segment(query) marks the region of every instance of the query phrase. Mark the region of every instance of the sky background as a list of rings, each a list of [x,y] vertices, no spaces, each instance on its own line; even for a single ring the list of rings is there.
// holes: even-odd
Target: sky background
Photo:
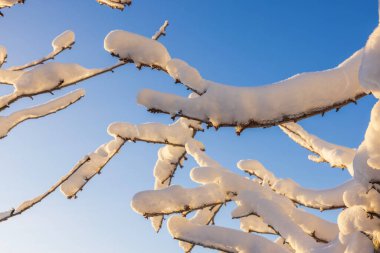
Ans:
[[[198,69],[204,78],[237,86],[257,86],[277,81],[301,72],[327,69],[335,66],[362,47],[377,23],[377,0],[268,0],[238,1],[234,4],[230,1],[180,1],[176,0],[154,1],[137,0],[123,12],[98,5],[95,0],[29,0],[24,4],[4,11],[5,17],[0,19],[0,44],[8,48],[8,67],[28,62],[50,52],[50,42],[55,36],[68,29],[76,32],[76,42],[74,48],[57,57],[57,61],[78,63],[89,68],[111,66],[116,60],[103,49],[103,39],[110,30],[123,29],[150,37],[167,18],[170,23],[167,36],[160,39],[173,57],[182,59]],[[9,253],[26,252],[30,253],[137,252],[181,252],[177,244],[167,232],[166,225],[158,236],[151,227],[150,223],[130,208],[130,201],[135,193],[153,188],[154,180],[152,174],[159,145],[140,143],[128,144],[106,167],[100,176],[96,176],[74,200],[68,200],[58,191],[37,206],[21,215],[0,224],[0,252]],[[116,121],[135,123],[155,122],[170,123],[168,115],[149,114],[145,108],[136,104],[136,94],[145,87],[185,96],[189,93],[164,73],[147,69],[139,71],[130,65],[79,84],[87,93],[85,98],[65,110],[42,119],[25,122],[18,126],[4,139],[0,140],[0,210],[8,210],[23,201],[45,191],[85,155],[112,138],[105,132],[109,123]],[[347,172],[311,162],[307,158],[308,152],[292,142],[276,127],[266,129],[248,129],[238,138],[231,127],[197,134],[197,138],[205,143],[208,154],[233,171],[240,173],[235,164],[241,159],[257,159],[278,176],[291,178],[307,187],[321,189],[335,186],[349,179]],[[301,125],[308,131],[334,143],[356,148],[361,143],[369,118],[370,110],[375,100],[371,97],[365,97],[356,105],[346,106],[337,113],[332,112],[301,121]],[[189,170],[197,165],[190,158],[184,168],[176,173],[174,183],[190,187],[195,185],[189,181]],[[229,204],[217,215],[216,224],[239,228],[239,221],[229,219],[233,205]],[[33,100],[23,99],[4,114],[51,99],[52,95],[42,95]],[[312,211],[330,220],[336,220],[336,210],[322,213]],[[0,95],[11,91],[10,86],[0,87]],[[78,87],[72,87],[56,93],[60,95]],[[210,252],[197,247],[193,252]]]

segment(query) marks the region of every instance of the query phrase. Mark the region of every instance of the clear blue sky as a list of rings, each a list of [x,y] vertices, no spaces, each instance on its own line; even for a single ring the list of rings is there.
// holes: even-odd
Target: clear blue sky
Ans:
[[[77,39],[74,49],[57,57],[57,61],[79,63],[87,67],[102,67],[111,65],[116,60],[103,50],[103,38],[112,29],[124,29],[150,37],[167,18],[170,22],[167,36],[160,40],[174,57],[183,59],[196,67],[205,78],[234,85],[253,86],[273,82],[300,72],[326,69],[335,66],[363,46],[367,38],[377,23],[377,0],[269,0],[237,1],[151,1],[137,0],[122,13],[99,5],[93,0],[28,0],[25,5],[5,10],[5,18],[0,19],[0,43],[8,48],[9,60],[7,66],[24,63],[49,53],[51,39],[66,29],[74,30]],[[129,201],[136,192],[152,188],[154,180],[152,174],[159,145],[139,144],[127,144],[119,155],[108,164],[101,176],[97,176],[75,200],[67,200],[58,192],[23,215],[0,224],[0,252],[10,253],[29,252],[29,253],[180,252],[176,241],[172,240],[165,227],[157,236],[149,222],[131,210]],[[87,92],[86,98],[66,110],[42,119],[26,122],[14,129],[7,138],[0,140],[0,210],[6,210],[46,190],[84,155],[110,139],[106,132],[107,124],[116,121],[139,123],[157,121],[165,123],[171,122],[167,115],[150,115],[143,107],[136,104],[136,96],[139,90],[146,88],[186,95],[186,91],[163,73],[146,69],[138,71],[131,65],[80,84]],[[209,154],[226,166],[237,172],[235,165],[239,159],[258,159],[280,177],[290,177],[305,186],[315,188],[331,187],[349,179],[349,173],[307,161],[308,152],[297,146],[276,127],[268,129],[249,129],[238,138],[232,129],[209,130],[197,137],[205,143]],[[301,125],[311,132],[338,144],[356,147],[362,140],[374,100],[368,97],[359,101],[358,106],[349,105],[337,113],[333,112],[302,121]],[[191,160],[176,175],[173,183],[193,186],[188,177],[189,170],[196,165]],[[231,204],[217,216],[216,223],[238,228],[238,221],[230,221]],[[52,95],[44,95],[33,101],[26,99],[17,103],[17,109],[50,99]],[[321,214],[331,220],[335,219],[336,211]],[[9,92],[9,87],[0,87],[0,95]],[[62,94],[75,87],[57,93]],[[201,248],[193,252],[205,252]]]

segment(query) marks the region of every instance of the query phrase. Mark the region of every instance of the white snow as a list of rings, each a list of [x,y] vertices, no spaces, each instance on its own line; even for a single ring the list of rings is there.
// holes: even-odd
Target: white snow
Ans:
[[[6,62],[7,56],[7,49],[3,46],[0,45],[0,67]]]
[[[103,167],[118,151],[125,142],[122,138],[117,137],[107,143],[100,146],[93,152],[88,155],[90,159],[82,165],[81,165],[80,169],[75,172],[69,179],[62,184],[60,188],[62,193],[69,198],[75,197],[77,193],[87,182],[91,178],[95,175],[100,172]]]
[[[253,252],[260,253],[277,252],[275,253],[290,252],[276,244],[273,243],[265,238],[254,235],[231,229],[215,226],[211,226],[199,225],[189,221],[185,218],[174,216],[168,220],[168,229],[170,233],[174,238],[219,250],[227,252],[233,252],[246,253]]]
[[[125,5],[129,5],[133,2],[130,0],[98,0],[96,1],[100,4],[103,4],[108,6],[114,9],[118,9],[123,10],[125,7]]]
[[[29,94],[33,94],[50,90],[60,86],[65,86],[66,83],[73,83],[79,80],[90,76],[99,71],[98,69],[88,69],[81,66],[77,64],[67,63],[61,63],[53,62],[38,66],[37,66],[31,70],[25,72],[16,80],[14,84],[16,93],[25,95]]]
[[[151,142],[164,143],[170,143],[183,146],[191,137],[192,139],[193,129],[189,128],[185,120],[180,120],[170,125],[166,125],[158,123],[148,123],[139,125],[135,125],[121,122],[113,123],[108,127],[108,133],[112,136],[119,136],[125,139],[132,140],[146,140]],[[181,124],[185,124],[184,126]]]
[[[20,123],[26,120],[31,119],[42,117],[47,115],[58,111],[64,109],[77,101],[85,95],[85,91],[82,89],[74,91],[63,96],[52,100],[44,104],[29,108],[20,110],[13,113],[8,116],[0,116],[0,138],[5,137],[11,129]]]
[[[67,30],[56,37],[52,42],[53,51],[56,52],[60,51],[66,48],[70,48],[75,42],[75,35],[73,31]]]
[[[206,87],[206,92],[200,97],[188,99],[174,95],[144,89],[138,96],[138,102],[148,108],[158,109],[173,115],[177,114],[206,122],[210,122],[216,127],[223,125],[238,125],[245,126],[252,124],[259,126],[299,117],[307,113],[311,113],[333,105],[351,100],[364,93],[358,79],[358,71],[362,56],[362,51],[358,51],[347,60],[334,69],[317,72],[299,74],[288,79],[274,84],[256,87],[238,87],[204,81],[200,81],[198,73],[183,62],[175,61],[174,69],[170,64],[171,72],[175,78],[181,75],[186,76],[186,80],[191,80],[185,84],[193,89],[202,89],[197,92],[202,93]]]
[[[347,168],[351,175],[353,175],[352,167],[352,163],[357,150],[342,146],[336,145],[323,140],[318,137],[307,132],[299,125],[295,123],[287,123],[280,125],[280,128],[294,141],[303,147],[307,149],[316,154],[316,156],[309,156],[309,159],[319,162],[327,162],[333,167],[343,168]]]
[[[240,218],[240,229],[246,232],[252,232],[261,233],[272,234],[276,234],[276,232],[265,223],[261,217],[254,215],[248,215],[250,216]]]
[[[104,46],[105,50],[117,56],[123,60],[132,60],[137,66],[142,64],[150,66],[166,66],[167,62],[170,60],[170,56],[165,47],[160,43],[155,40],[150,39],[136,34],[125,31],[120,30],[116,30],[110,32],[106,37],[104,41]]]
[[[0,9],[3,8],[7,7],[11,7],[19,3],[23,3],[25,1],[19,0],[0,0]]]
[[[377,98],[380,98],[380,70],[378,67],[380,63],[380,26],[378,26],[373,32],[369,38],[364,48],[363,57],[362,63],[360,67],[359,77],[361,85],[369,92],[373,92]]]
[[[184,212],[197,209],[208,206],[210,206],[210,203],[215,204],[219,204],[225,202],[225,195],[219,190],[219,186],[216,184],[208,184],[196,188],[186,189],[180,186],[175,185],[161,190],[155,190],[139,192],[133,198],[131,205],[135,211],[145,216],[152,216],[162,214],[169,214],[179,212]]]
[[[354,159],[353,165],[354,171],[354,178],[366,186],[369,182],[380,182],[380,145],[380,141],[378,137],[380,133],[380,102],[378,101],[374,106],[371,113],[371,117],[369,125],[366,132],[364,141],[362,142]]]
[[[169,24],[168,20],[165,20],[164,24],[160,27],[158,31],[151,37],[153,40],[157,40],[160,36],[165,36],[166,34],[166,29]]]

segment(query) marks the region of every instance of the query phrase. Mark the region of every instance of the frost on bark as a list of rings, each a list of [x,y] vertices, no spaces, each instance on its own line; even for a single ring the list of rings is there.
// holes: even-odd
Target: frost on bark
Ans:
[[[78,193],[117,154],[123,145],[139,141],[164,145],[159,150],[154,172],[154,189],[137,193],[132,200],[132,209],[150,220],[155,230],[159,231],[166,216],[170,216],[167,223],[169,233],[180,242],[180,247],[187,253],[196,245],[227,252],[372,252],[380,250],[380,103],[376,103],[371,112],[371,118],[362,143],[355,149],[330,143],[306,131],[296,121],[342,107],[369,94],[380,100],[380,24],[373,32],[364,47],[334,68],[318,72],[302,73],[281,81],[263,86],[241,87],[226,85],[204,79],[197,69],[183,60],[172,58],[170,50],[156,40],[165,34],[169,22],[165,22],[151,38],[121,30],[111,31],[104,40],[104,49],[118,59],[115,64],[106,68],[88,69],[77,64],[48,62],[63,51],[72,47],[75,39],[74,32],[66,31],[53,40],[51,54],[24,65],[0,69],[0,83],[14,86],[13,92],[0,97],[0,111],[5,110],[21,98],[34,96],[70,86],[129,63],[135,64],[137,68],[148,67],[167,73],[176,83],[181,83],[192,92],[187,98],[144,89],[138,96],[138,102],[146,107],[150,112],[169,114],[175,122],[170,125],[151,123],[136,125],[123,122],[112,123],[107,130],[112,139],[84,157],[64,176],[45,193],[23,203],[16,208],[0,213],[1,222],[25,211],[42,200],[59,187],[66,198],[76,198]],[[278,126],[295,142],[313,153],[308,159],[319,163],[324,162],[335,168],[347,169],[352,177],[349,181],[329,189],[319,190],[308,189],[290,179],[280,179],[257,160],[242,160],[237,163],[238,168],[255,178],[251,179],[234,173],[205,153],[205,146],[195,138],[198,131],[204,131],[204,127],[235,127],[237,134],[248,128]],[[0,138],[5,137],[13,127],[25,120],[42,117],[66,108],[84,96],[84,90],[78,90],[41,105],[21,110],[0,118]],[[199,186],[192,188],[185,188],[179,185],[171,185],[174,174],[188,157],[192,157],[199,166],[190,171],[190,178]],[[240,220],[241,231],[214,225],[214,218],[227,202],[235,203],[231,218]],[[302,209],[298,205],[321,210],[342,209],[336,223],[329,222]],[[121,9],[132,2],[125,0],[98,0],[99,3],[108,5],[113,8]],[[0,0],[0,8],[9,7],[24,1]],[[0,46],[0,66],[4,64],[7,57],[6,49]],[[276,240],[272,241],[259,234],[270,234],[278,236]]]

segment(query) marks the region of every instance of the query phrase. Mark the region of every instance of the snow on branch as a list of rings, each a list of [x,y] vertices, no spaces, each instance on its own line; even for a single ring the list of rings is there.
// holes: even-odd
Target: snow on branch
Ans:
[[[93,152],[84,157],[89,157],[86,162],[82,164],[80,168],[74,173],[62,184],[60,188],[62,193],[68,198],[75,198],[77,193],[86,185],[89,180],[101,171],[101,170],[121,148],[125,142],[122,138],[115,138],[107,143],[102,145]],[[74,167],[77,167],[77,163]]]
[[[360,85],[358,75],[363,52],[361,49],[335,68],[324,71],[299,74],[288,79],[270,85],[255,87],[239,87],[220,84],[203,79],[197,70],[181,60],[171,58],[167,50],[162,44],[139,35],[124,31],[117,30],[110,33],[105,40],[105,47],[107,51],[125,61],[133,62],[138,66],[149,66],[167,72],[177,82],[181,82],[187,87],[201,96],[193,98],[185,98],[174,95],[162,93],[150,90],[144,90],[139,94],[138,102],[153,112],[161,112],[168,113],[173,116],[178,116],[201,121],[217,128],[221,126],[235,126],[238,133],[248,127],[266,127],[300,119],[341,107],[366,95],[365,91]]]
[[[24,4],[25,0],[0,0],[0,9],[7,8],[9,8],[17,4]],[[0,16],[4,16],[2,12],[0,10]]]
[[[25,201],[21,204],[15,209],[11,209],[10,211],[2,212],[0,214],[0,222],[4,221],[10,218],[21,214],[32,207],[36,204],[40,202],[48,196],[53,192],[61,185],[64,183],[86,163],[90,158],[86,156],[80,161],[71,169],[69,173],[68,173],[58,181],[46,192],[30,200]]]
[[[54,91],[68,86],[73,85],[96,76],[107,72],[111,72],[115,69],[128,63],[128,61],[120,61],[110,67],[99,69],[87,69],[78,64],[70,63],[57,63],[55,62],[37,66],[28,71],[18,70],[20,71],[4,70],[0,69],[0,83],[9,84],[14,86],[15,90],[11,93],[0,97],[0,111],[3,110],[12,103],[23,97],[32,97],[32,96],[44,93],[50,93]],[[56,38],[53,42],[53,49],[58,51],[61,46],[69,46],[74,40],[74,34],[70,32],[65,32]]]
[[[158,158],[155,165],[153,172],[155,179],[154,189],[158,190],[166,188],[170,185],[178,166],[182,168],[183,166],[183,161],[187,159],[186,156],[186,149],[183,147],[174,146],[170,145],[166,145],[158,150]],[[187,128],[189,128],[193,131],[191,136],[193,139],[197,131],[201,130],[201,126],[196,122],[180,119],[186,123],[181,125],[187,133]],[[165,216],[156,216],[150,218],[152,225],[156,232],[160,231],[164,217]]]
[[[6,62],[7,58],[7,49],[3,46],[0,45],[0,69],[5,62]]]
[[[21,66],[17,66],[9,68],[7,69],[14,71],[23,70],[37,65],[42,64],[47,61],[52,59],[56,56],[62,52],[67,49],[71,49],[73,45],[75,42],[75,35],[73,31],[67,30],[56,37],[52,42],[52,46],[53,50],[46,56],[32,62],[25,64]]]
[[[259,87],[237,87],[209,82],[203,82],[190,86],[202,94],[200,97],[189,99],[170,94],[166,94],[150,90],[143,90],[138,97],[138,102],[152,111],[162,112],[177,116],[198,120],[206,123],[217,128],[223,126],[235,126],[238,134],[247,127],[266,127],[300,119],[341,107],[365,95],[363,88],[359,84],[357,75],[361,57],[361,50],[336,68],[327,71],[301,74],[275,84]],[[195,79],[195,75],[190,75],[190,79]],[[191,72],[186,70],[186,74]]]
[[[152,143],[168,144],[174,146],[184,147],[184,143],[193,136],[193,132],[191,122],[185,119],[181,119],[170,125],[166,125],[155,123],[150,123],[139,125],[134,125],[127,123],[113,123],[108,126],[108,133],[115,138],[114,139],[102,145],[95,151],[88,155],[91,159],[69,179],[61,186],[61,190],[64,195],[69,198],[76,197],[76,195],[95,175],[100,173],[102,169],[117,153],[124,144],[128,141],[142,141]],[[194,124],[194,128],[198,125]]]
[[[87,69],[77,64],[59,63],[55,62],[37,66],[29,71],[18,71],[0,70],[1,82],[5,79],[15,87],[14,91],[12,93],[4,95],[0,97],[0,111],[7,107],[12,103],[23,97],[28,97],[57,90],[66,86],[72,85],[87,79],[105,72],[110,71],[110,69]]]
[[[152,37],[153,40],[158,40],[161,36],[165,36],[166,34],[166,29],[169,24],[168,20],[165,20],[164,24],[159,28],[159,29]]]
[[[126,5],[130,6],[132,4],[132,0],[97,0],[98,3],[102,5],[106,5],[114,9],[124,10],[124,9]]]
[[[308,189],[300,186],[297,183],[290,179],[278,179],[259,162],[255,160],[240,160],[237,165],[240,169],[252,175],[254,175],[261,180],[263,185],[267,185],[272,188],[276,192],[285,196],[295,202],[304,206],[321,210],[321,211],[325,210],[342,208],[346,207],[343,196],[345,192],[353,190],[358,192],[363,191],[363,188],[352,179],[341,185],[331,189],[319,190]]]
[[[278,206],[277,208],[281,208],[288,217],[289,220],[291,220],[305,231],[305,234],[310,234],[315,231],[316,235],[321,236],[319,239],[328,241],[334,238],[337,234],[337,229],[336,224],[322,220],[316,216],[303,212],[295,207],[292,201],[285,197],[274,192],[268,187],[264,185],[263,186],[255,182],[221,168],[200,167],[192,170],[191,175],[193,181],[203,184],[214,183],[218,183],[221,187],[223,192],[228,193],[233,193],[238,197],[232,197],[232,200],[235,201],[240,198],[240,193],[246,191],[268,198],[272,200],[275,199]],[[233,216],[235,218],[247,216],[258,212],[252,212],[255,210],[240,208],[234,211]],[[264,220],[269,225],[273,225],[269,222]]]
[[[119,122],[111,124],[108,128],[108,133],[112,136],[117,136],[122,138],[126,140],[135,141],[141,141],[153,143],[165,144],[169,144],[175,146],[184,147],[188,140],[192,139],[193,133],[193,128],[199,129],[199,124],[192,124],[192,121],[184,119],[179,119],[174,123],[170,125],[166,125],[158,123],[149,123],[137,125],[133,125],[128,123]]]
[[[287,123],[279,126],[291,139],[301,146],[316,154],[318,156],[309,156],[309,159],[316,162],[325,162],[329,163],[332,167],[343,168],[348,168],[352,176],[352,162],[355,156],[356,150],[342,146],[335,145],[325,141],[307,132],[299,125],[295,123]]]
[[[202,145],[189,142],[185,145],[188,153],[201,165],[215,165],[215,168],[209,167],[204,167],[196,168],[191,171],[191,176],[192,180],[203,185],[199,187],[191,189],[185,189],[179,186],[174,186],[161,190],[146,191],[136,194],[132,202],[132,206],[135,211],[147,217],[166,214],[179,213],[188,213],[195,210],[202,209],[201,212],[211,206],[218,205],[231,200],[236,201],[240,205],[238,209],[234,211],[233,217],[245,217],[253,214],[257,214],[256,210],[246,207],[240,199],[241,193],[248,192],[252,195],[259,196],[263,198],[275,199],[276,208],[283,212],[283,220],[286,217],[288,223],[292,224],[297,233],[303,236],[294,238],[293,235],[287,235],[292,241],[291,246],[300,247],[297,243],[301,243],[303,247],[307,247],[301,241],[308,238],[304,243],[309,243],[314,246],[319,245],[315,240],[322,242],[330,241],[336,238],[338,234],[338,230],[337,225],[323,220],[313,215],[297,209],[291,201],[285,197],[274,192],[266,186],[240,176],[222,168],[202,151]],[[273,224],[283,224],[278,220],[272,222],[277,216],[271,216],[263,221],[272,227],[276,234],[280,234]],[[192,248],[191,244],[185,244],[184,250],[188,250]],[[186,242],[191,242],[193,241],[182,238]]]
[[[176,213],[182,213],[205,208],[221,204],[226,202],[225,195],[219,188],[218,184],[207,184],[207,185],[196,187],[197,188],[186,189],[180,186],[171,186],[165,189],[139,192],[133,198],[131,206],[134,210],[146,217],[150,217],[160,215],[166,215]]]
[[[9,132],[13,128],[17,125],[26,120],[40,118],[64,109],[76,102],[80,99],[85,95],[85,91],[82,89],[74,91],[63,96],[52,100],[47,102],[47,103],[14,112],[7,116],[0,116],[0,139],[5,137]]]
[[[302,223],[298,225],[294,219],[290,219],[289,215],[293,215],[293,211],[299,211],[291,203],[286,201],[279,195],[274,194],[270,197],[266,194],[250,191],[242,191],[237,197],[237,202],[239,206],[233,213],[242,213],[242,208],[245,212],[258,214],[261,218],[262,216],[264,222],[268,224],[286,240],[296,252],[307,252],[308,249],[318,247],[318,243],[302,229]],[[337,236],[339,228],[335,227],[333,239]],[[323,227],[321,224],[314,224],[315,227]],[[303,223],[307,222],[304,216]],[[321,235],[325,235],[322,232]]]
[[[266,224],[260,216],[254,215],[253,214],[248,216],[240,218],[240,226],[241,230],[245,231],[250,233],[251,232],[269,234],[276,234],[278,233],[272,229],[268,224]]]
[[[218,204],[220,205],[216,205],[209,207],[204,208],[197,211],[196,210],[196,214],[193,217],[189,219],[189,222],[199,225],[215,225],[214,218],[219,211],[223,205],[224,204]],[[191,252],[191,251],[195,245],[191,243],[183,241],[179,241],[179,245],[186,253]]]
[[[231,229],[215,226],[199,225],[189,221],[185,218],[175,216],[168,219],[168,230],[175,239],[201,246],[226,252],[236,253],[241,252],[254,252],[258,253],[263,252],[291,252],[284,248],[262,237],[254,235]]]

